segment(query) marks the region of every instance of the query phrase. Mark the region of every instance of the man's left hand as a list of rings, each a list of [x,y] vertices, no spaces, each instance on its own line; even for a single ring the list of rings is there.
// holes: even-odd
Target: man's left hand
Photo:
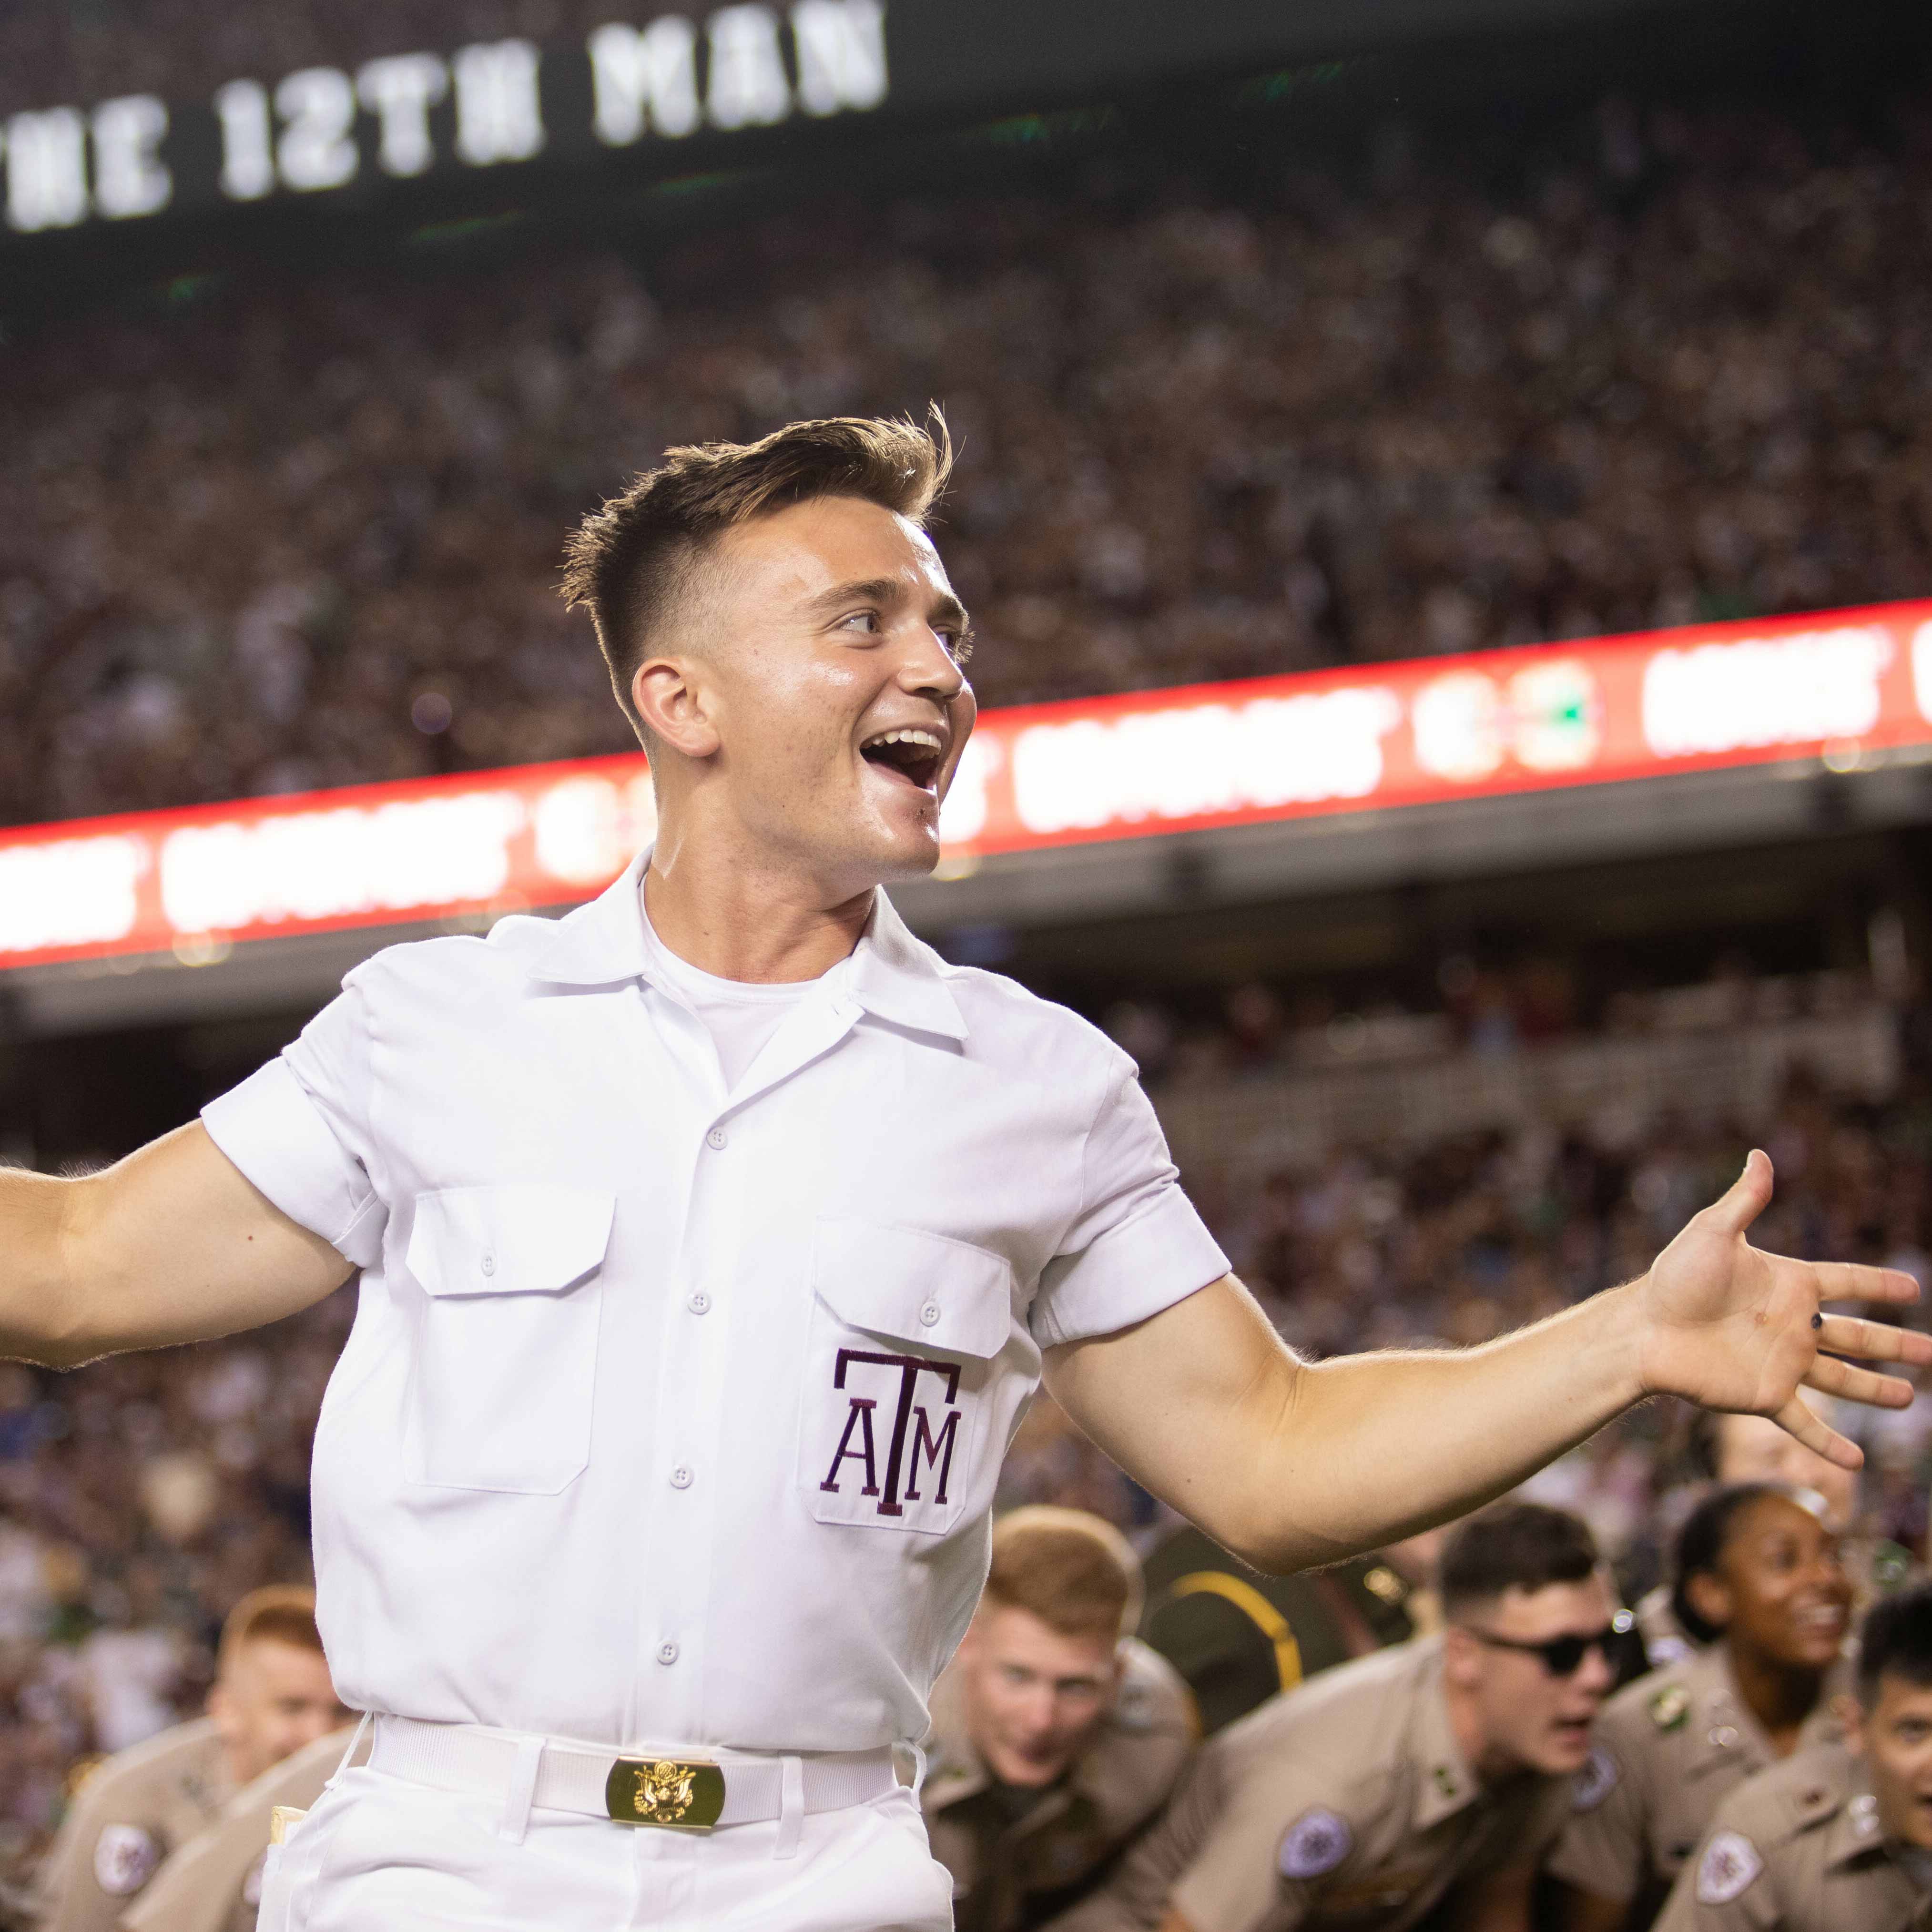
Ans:
[[[1932,1336],[1880,1322],[1821,1312],[1826,1301],[1901,1306],[1918,1300],[1914,1277],[1900,1270],[1838,1262],[1811,1263],[1763,1252],[1749,1244],[1747,1232],[1772,1198],[1773,1169],[1767,1155],[1754,1150],[1738,1180],[1724,1197],[1692,1217],[1636,1286],[1642,1324],[1640,1374],[1647,1391],[1678,1395],[1718,1410],[1768,1415],[1803,1444],[1840,1466],[1856,1469],[1864,1460],[1858,1447],[1831,1427],[1802,1400],[1804,1388],[1862,1403],[1896,1409],[1910,1405],[1915,1391],[1908,1381],[1858,1366],[1840,1357],[1918,1365],[1932,1363]]]

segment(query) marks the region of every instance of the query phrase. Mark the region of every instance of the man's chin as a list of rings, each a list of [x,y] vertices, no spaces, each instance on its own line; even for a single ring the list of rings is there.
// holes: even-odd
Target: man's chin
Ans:
[[[1582,1770],[1588,1760],[1591,1746],[1587,1734],[1580,1741],[1562,1735],[1546,1741],[1531,1768],[1549,1776],[1568,1776]]]

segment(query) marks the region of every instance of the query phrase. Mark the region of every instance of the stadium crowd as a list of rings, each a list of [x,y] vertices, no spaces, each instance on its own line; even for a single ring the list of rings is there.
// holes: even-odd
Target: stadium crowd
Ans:
[[[33,820],[626,748],[586,624],[554,598],[560,536],[586,506],[674,442],[753,436],[796,416],[947,407],[963,454],[940,540],[984,640],[974,668],[983,704],[998,704],[1920,594],[1932,566],[1931,116],[1918,100],[1885,142],[1802,131],[1770,112],[1603,110],[1525,158],[1502,184],[1476,154],[1384,146],[1374,164],[1269,167],[1244,190],[1166,184],[808,208],[631,258],[560,251],[486,268],[256,274],[50,326],[7,346],[0,442],[0,818]]]

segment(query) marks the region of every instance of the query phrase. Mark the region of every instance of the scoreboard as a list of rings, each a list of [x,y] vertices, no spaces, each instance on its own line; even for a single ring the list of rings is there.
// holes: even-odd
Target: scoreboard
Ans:
[[[223,77],[204,99],[170,101],[144,93],[95,102],[46,102],[0,118],[0,256],[65,236],[278,206],[447,207],[450,185],[614,163],[629,178],[674,176],[794,154],[812,129],[866,122],[927,134],[948,120],[1359,52],[1440,34],[1585,24],[1636,10],[1640,0],[1214,0],[1189,8],[1156,0],[737,0],[706,10],[664,10],[608,20],[580,40],[544,44],[514,37],[447,47],[386,51],[355,64]]]

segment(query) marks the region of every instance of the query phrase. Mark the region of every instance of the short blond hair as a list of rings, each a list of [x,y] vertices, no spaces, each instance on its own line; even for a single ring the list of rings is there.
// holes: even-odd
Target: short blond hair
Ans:
[[[217,1658],[217,1677],[227,1674],[242,1648],[257,1640],[272,1640],[324,1653],[315,1615],[315,1593],[312,1588],[301,1586],[275,1585],[260,1588],[245,1594],[235,1604],[224,1623]]]
[[[991,1566],[984,1594],[988,1604],[1024,1610],[1062,1635],[1122,1636],[1138,1627],[1144,1593],[1140,1564],[1124,1538],[1114,1526],[1090,1513],[1063,1507],[1040,1505],[1016,1509],[998,1520],[992,1532]]]

